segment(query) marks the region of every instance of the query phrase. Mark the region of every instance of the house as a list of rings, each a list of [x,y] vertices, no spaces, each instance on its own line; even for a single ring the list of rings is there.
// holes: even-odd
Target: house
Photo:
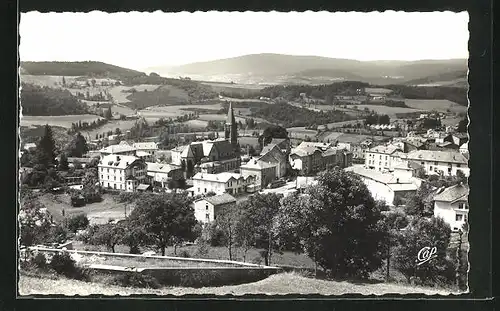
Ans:
[[[146,162],[147,168],[147,176],[149,176],[153,185],[163,188],[167,187],[170,181],[178,181],[184,179],[183,173],[180,167],[169,164],[156,163],[152,162]]]
[[[254,184],[261,188],[264,188],[270,183],[277,178],[278,173],[277,172],[279,165],[275,163],[271,163],[259,160],[260,159],[251,159],[246,163],[241,165],[240,170],[241,175],[246,178],[253,176],[255,179]]]
[[[132,146],[133,147],[139,152],[139,151],[147,153],[151,155],[153,161],[159,149],[158,146],[159,145],[155,142],[136,142],[138,143],[133,143]]]
[[[290,153],[291,149],[291,143],[289,138],[272,138],[271,143],[269,144],[273,144],[278,146],[285,155],[287,155]]]
[[[352,153],[345,150],[341,150],[326,143],[319,143],[303,142],[298,146],[290,151],[289,161],[292,169],[298,171],[299,175],[308,176],[313,175],[318,172],[322,171],[335,166],[348,166],[352,165]]]
[[[457,231],[461,229],[468,218],[468,213],[469,209],[468,204],[469,187],[465,184],[461,183],[444,189],[442,189],[433,197],[434,203],[434,217],[440,217],[447,223],[448,223],[453,231]]]
[[[464,154],[468,154],[469,152],[468,146],[468,142],[466,142],[460,146],[459,151],[460,153]]]
[[[135,156],[136,152],[136,149],[125,142],[121,142],[120,144],[115,145],[111,145],[107,147],[103,148],[99,151],[101,155],[101,157],[104,157],[112,154],[114,155],[131,156]]]
[[[218,194],[228,193],[234,195],[241,194],[245,192],[248,185],[255,183],[255,177],[251,176],[244,177],[244,176],[240,174],[224,172],[225,173],[213,174],[198,173],[192,177],[193,185],[194,186],[187,190],[193,195],[205,194],[211,192]]]
[[[420,179],[399,172],[393,173],[376,171],[378,170],[369,169],[359,166],[346,168],[346,171],[350,171],[359,176],[360,176],[375,200],[381,200],[390,206],[394,206],[395,201],[402,198],[406,198],[417,191],[421,183]]]
[[[454,144],[455,145],[460,146],[467,142],[468,140],[468,135],[465,133],[455,133],[450,136],[447,141],[448,141]]]
[[[459,170],[467,176],[469,176],[468,159],[462,154],[455,151],[444,151],[422,150],[418,150],[409,153],[405,156],[407,161],[413,161],[423,165],[426,175],[440,174],[450,176],[455,176]]]
[[[202,198],[197,200],[193,203],[194,207],[194,211],[196,220],[200,222],[205,224],[214,221],[217,217],[218,213],[220,209],[226,206],[236,203],[236,199],[228,193],[222,193],[224,194],[207,197]]]
[[[286,146],[284,150],[283,148],[276,144],[269,144],[263,148],[257,161],[273,164],[276,166],[275,177],[280,178],[284,177],[287,173],[289,164],[287,155]]]
[[[403,152],[406,153],[416,150],[426,150],[427,148],[425,141],[424,141],[417,139],[406,139],[402,141],[403,145]]]
[[[83,158],[73,157],[69,157],[67,158],[68,162],[68,167],[74,167],[80,164],[82,168],[84,168],[90,163],[91,163],[94,158],[87,158],[89,157]]]
[[[372,148],[367,151],[365,155],[365,167],[379,171],[392,171],[393,167],[398,164],[402,162],[401,155],[404,151],[399,146],[391,145],[380,145]]]
[[[99,181],[102,187],[130,192],[135,191],[140,184],[146,183],[147,177],[147,166],[144,161],[134,156],[110,154],[102,157],[98,164]]]

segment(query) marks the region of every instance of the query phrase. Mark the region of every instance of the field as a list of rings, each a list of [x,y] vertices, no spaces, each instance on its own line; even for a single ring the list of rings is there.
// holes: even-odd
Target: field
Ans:
[[[374,94],[387,94],[392,92],[393,91],[389,89],[379,88],[365,88],[365,92],[367,93]]]
[[[139,92],[144,92],[144,90],[151,91],[155,90],[160,86],[156,85],[140,84],[142,85],[130,86],[114,86],[109,88],[108,91],[111,95],[116,103],[126,103],[131,101],[127,98],[127,97],[131,95],[133,93],[127,92],[123,92],[129,90],[133,88],[137,90]]]
[[[60,195],[46,194],[41,196],[40,200],[46,207],[53,217],[55,221],[62,221],[65,217],[61,215],[64,208],[66,218],[75,215],[86,214],[92,224],[100,224],[107,223],[109,219],[113,219],[117,220],[124,219],[125,215],[125,204],[114,202],[114,199],[108,195],[103,195],[103,202],[94,203],[81,207],[72,207],[70,203],[70,197],[67,195]],[[127,206],[127,213],[130,213],[130,208]]]
[[[26,75],[22,74],[24,75],[20,75],[20,81],[23,83],[27,83],[36,85],[40,86],[55,87],[61,87],[62,81],[62,76],[40,75]],[[67,83],[76,82],[78,77],[65,77],[66,84]]]
[[[248,84],[236,83],[230,84],[232,83],[214,82],[201,82],[201,84],[211,86],[216,92],[222,90],[238,89],[249,90],[259,90],[264,88],[268,86],[267,85],[255,84]]]
[[[386,114],[390,116],[394,116],[395,114],[402,113],[408,113],[421,111],[425,111],[427,109],[423,108],[419,108],[415,107],[410,108],[400,107],[392,107],[381,105],[357,105],[357,106],[359,110],[363,110],[367,107],[371,112],[372,110],[379,114]]]
[[[99,128],[88,131],[84,131],[84,133],[90,135],[91,139],[95,139],[96,134],[100,134],[105,133],[109,131],[115,131],[116,128],[120,128],[121,131],[124,132],[128,130],[133,127],[136,121],[137,120],[112,120],[100,127]]]
[[[447,100],[424,100],[410,99],[406,99],[405,102],[407,106],[417,109],[422,110],[428,111],[435,110],[439,112],[447,112],[447,110],[456,113],[466,112],[467,108],[451,101]]]
[[[289,134],[289,137],[292,138],[296,138],[305,139],[306,136],[313,137],[315,137],[318,131],[305,129],[305,127],[295,127],[293,128],[288,128],[286,129]]]
[[[358,284],[345,281],[334,281],[308,278],[295,273],[281,273],[270,276],[262,281],[238,285],[215,287],[192,288],[182,287],[165,287],[158,289],[142,289],[95,283],[89,283],[63,278],[55,280],[32,277],[21,275],[19,279],[19,291],[21,295],[46,294],[79,295],[83,296],[95,294],[112,295],[148,294],[165,295],[204,294],[227,295],[261,294],[276,295],[283,295],[292,293],[299,294],[339,295],[353,293],[368,295],[372,294],[379,295],[391,293],[406,294],[418,292],[429,295],[439,294],[446,295],[450,292],[440,289],[411,287],[406,285],[387,283],[362,283]]]
[[[181,89],[174,86],[168,85],[163,85],[151,91],[140,91],[133,93],[124,93],[130,95],[125,97],[129,100],[127,102],[123,102],[124,105],[133,109],[143,109],[147,107],[162,105],[170,106],[171,105],[188,104],[190,100],[188,93]]]
[[[85,115],[75,115],[53,116],[21,116],[20,126],[42,126],[46,124],[53,126],[57,126],[67,128],[71,128],[71,124],[79,121],[91,123],[92,121],[100,119],[101,117],[94,115],[87,114]]]

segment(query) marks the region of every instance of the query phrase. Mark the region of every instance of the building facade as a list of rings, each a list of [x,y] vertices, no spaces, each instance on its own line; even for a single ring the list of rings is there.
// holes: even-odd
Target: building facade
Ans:
[[[102,157],[98,165],[99,181],[101,186],[105,188],[130,192],[135,190],[141,184],[147,183],[147,166],[144,161],[134,156],[113,155],[113,154]]]
[[[246,163],[240,166],[240,171],[241,175],[245,178],[254,177],[254,184],[263,188],[265,187],[277,178],[278,173],[277,172],[279,165],[275,163],[273,164],[262,161],[258,159],[251,159]]]
[[[441,151],[421,150],[409,152],[406,156],[406,161],[413,161],[421,165],[424,169],[427,175],[435,175],[437,174],[447,176],[456,176],[458,171],[462,171],[465,176],[469,176],[470,171],[468,165],[468,161],[464,155],[455,151]]]
[[[462,229],[463,225],[467,222],[469,209],[468,202],[469,187],[464,184],[458,184],[440,191],[437,195],[434,196],[434,216],[442,218],[450,226],[453,231],[457,231]]]
[[[183,173],[180,167],[168,164],[157,163],[151,162],[146,162],[147,166],[147,175],[150,179],[151,184],[159,187],[164,188],[168,187],[170,181],[179,181],[184,178]]]
[[[391,145],[385,146],[386,145],[382,145],[371,148],[367,151],[365,157],[365,166],[368,168],[373,169],[377,171],[392,171],[393,167],[401,163],[401,155],[404,151],[398,146]]]
[[[212,192],[218,195],[225,193],[228,193],[232,195],[238,195],[246,192],[246,187],[250,184],[254,184],[255,177],[251,176],[245,177],[239,174],[224,172],[225,173],[213,174],[198,173],[192,177],[193,187],[188,190],[193,195],[203,195]]]
[[[204,224],[212,222],[217,218],[218,213],[220,209],[226,206],[236,203],[236,199],[232,196],[226,193],[223,194],[209,197],[205,197],[197,200],[193,203],[194,207],[195,216],[196,220]]]

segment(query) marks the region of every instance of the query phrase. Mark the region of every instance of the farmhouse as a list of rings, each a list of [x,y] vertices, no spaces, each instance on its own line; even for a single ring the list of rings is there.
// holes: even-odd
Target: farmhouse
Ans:
[[[230,205],[235,203],[236,199],[232,196],[226,193],[224,194],[206,197],[199,199],[194,202],[194,206],[195,216],[196,220],[202,223],[208,223],[214,221],[217,217],[218,213],[222,207]]]
[[[178,181],[184,178],[183,173],[180,167],[168,164],[156,163],[150,162],[146,162],[147,166],[147,176],[149,176],[153,185],[158,186],[164,188],[168,185],[170,181]]]
[[[379,171],[392,171],[394,166],[402,162],[401,157],[403,150],[399,146],[391,145],[381,145],[372,148],[367,151],[365,157],[365,167]]]
[[[287,173],[288,165],[288,158],[283,151],[287,152],[286,151],[286,146],[283,150],[279,145],[273,144],[269,144],[263,148],[258,159],[260,162],[264,162],[276,165],[275,177],[278,178],[284,177]]]
[[[434,216],[443,218],[444,221],[449,224],[453,231],[461,230],[468,217],[468,210],[469,212],[468,201],[469,187],[464,184],[458,184],[445,189],[441,189],[434,197]]]
[[[102,187],[130,192],[135,190],[141,184],[146,182],[147,165],[144,161],[134,156],[126,156],[113,154],[102,157],[98,165],[99,181]]]
[[[255,177],[251,176],[245,177],[243,175],[239,174],[224,172],[225,173],[213,174],[198,173],[192,177],[193,187],[187,190],[193,195],[198,195],[213,192],[219,195],[220,194],[227,193],[235,195],[245,193],[247,185],[254,184]]]
[[[461,153],[454,151],[442,151],[420,150],[407,153],[406,160],[416,162],[422,165],[427,175],[440,174],[442,175],[455,176],[460,169],[467,177],[469,175],[468,160]]]
[[[391,206],[395,205],[394,203],[399,199],[404,198],[411,194],[416,192],[421,183],[420,179],[407,175],[406,172],[385,173],[357,166],[348,168],[345,171],[350,171],[361,177],[375,200],[383,200],[387,205]]]

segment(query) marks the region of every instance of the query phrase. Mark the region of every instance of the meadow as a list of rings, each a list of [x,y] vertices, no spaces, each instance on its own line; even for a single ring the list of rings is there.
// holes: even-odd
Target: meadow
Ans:
[[[422,110],[429,111],[435,110],[439,112],[448,112],[448,111],[456,113],[463,113],[467,111],[467,107],[448,100],[430,100],[406,99],[405,104],[409,107],[416,109]]]
[[[48,124],[52,126],[57,126],[67,128],[71,128],[71,124],[79,122],[79,121],[91,123],[92,121],[96,121],[102,117],[95,115],[85,114],[87,115],[74,115],[52,116],[21,116],[20,126],[39,126],[43,125]]]
[[[130,86],[114,86],[109,88],[108,91],[111,95],[116,103],[123,103],[132,102],[127,97],[131,95],[133,93],[128,92],[126,92],[133,88],[139,92],[144,92],[144,90],[151,91],[153,91],[160,87],[158,85],[140,84],[142,85]]]

